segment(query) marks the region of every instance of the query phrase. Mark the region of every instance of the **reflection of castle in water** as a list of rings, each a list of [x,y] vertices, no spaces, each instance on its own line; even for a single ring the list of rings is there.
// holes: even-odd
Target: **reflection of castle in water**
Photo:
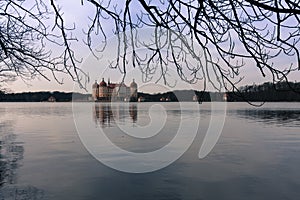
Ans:
[[[136,123],[137,119],[137,111],[138,113],[137,105],[135,104],[123,105],[125,104],[113,104],[105,103],[97,104],[99,103],[95,104],[93,115],[94,119],[94,120],[96,124],[100,124],[102,126],[112,126],[110,125],[116,122],[114,121],[125,121],[129,118],[132,122],[132,123]]]
[[[111,83],[109,79],[107,84],[102,78],[102,81],[98,84],[96,80],[92,87],[92,92],[93,100],[96,101],[105,101],[103,102],[112,101],[129,101],[136,102],[137,100],[137,85],[135,81],[132,82],[129,87],[127,86],[123,83],[118,84],[116,83]]]

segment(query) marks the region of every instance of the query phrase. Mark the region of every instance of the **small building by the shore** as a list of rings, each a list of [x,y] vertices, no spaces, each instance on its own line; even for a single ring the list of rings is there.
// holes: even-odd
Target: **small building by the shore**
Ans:
[[[54,96],[50,96],[47,101],[50,102],[56,102],[56,98]]]

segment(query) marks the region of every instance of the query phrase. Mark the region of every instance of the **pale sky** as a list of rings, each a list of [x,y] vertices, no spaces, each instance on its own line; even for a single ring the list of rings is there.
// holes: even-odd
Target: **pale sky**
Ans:
[[[72,45],[76,51],[78,56],[84,59],[80,66],[90,74],[90,86],[87,86],[88,92],[91,92],[91,86],[96,79],[99,83],[103,77],[107,81],[108,77],[113,82],[120,82],[122,77],[118,70],[108,69],[109,60],[113,60],[116,53],[116,37],[111,34],[111,36],[108,40],[108,44],[106,50],[100,55],[101,59],[97,60],[91,55],[89,51],[83,43],[84,35],[81,29],[86,29],[88,22],[89,22],[87,16],[95,11],[92,6],[81,6],[80,0],[74,1],[68,1],[58,0],[57,2],[63,7],[64,13],[64,17],[70,26],[76,22],[77,31],[76,32],[79,42]],[[130,84],[134,77],[139,87],[139,91],[154,93],[157,92],[162,92],[175,89],[201,89],[201,86],[197,85],[189,85],[180,80],[175,71],[174,72],[170,71],[170,75],[169,80],[171,84],[176,83],[176,87],[174,88],[164,85],[162,81],[156,84],[154,82],[144,83],[142,81],[142,73],[137,69],[128,68],[128,72],[125,81],[126,84]],[[70,92],[74,90],[74,84],[68,76],[58,75],[63,80],[64,84],[60,85],[52,79],[50,82],[42,78],[36,79],[26,83],[22,80],[18,80],[6,86],[14,92],[37,91],[61,91]],[[240,85],[253,84],[254,82],[257,84],[267,81],[271,81],[271,76],[267,74],[267,78],[263,78],[258,69],[246,63],[246,66],[242,69],[241,74],[246,76]],[[299,71],[290,75],[290,80],[292,81],[299,80],[300,75]],[[278,58],[278,63],[282,63],[284,65],[292,61]],[[111,29],[108,23],[107,25],[107,30]]]

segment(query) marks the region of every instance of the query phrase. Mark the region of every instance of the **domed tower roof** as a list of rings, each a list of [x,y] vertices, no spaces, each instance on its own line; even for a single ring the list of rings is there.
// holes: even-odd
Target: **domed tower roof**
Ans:
[[[104,78],[102,78],[102,80],[99,85],[101,87],[106,87],[107,85],[105,81],[104,82]]]
[[[133,81],[130,85],[130,87],[137,88],[137,85],[134,79],[133,80]]]
[[[97,81],[95,81],[95,82],[92,86],[92,88],[96,88],[100,86],[99,85],[98,86]]]

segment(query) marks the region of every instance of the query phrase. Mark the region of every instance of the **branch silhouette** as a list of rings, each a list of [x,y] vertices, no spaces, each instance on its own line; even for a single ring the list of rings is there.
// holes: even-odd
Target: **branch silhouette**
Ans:
[[[222,89],[239,92],[237,84],[244,78],[241,74],[241,69],[251,66],[258,69],[262,77],[268,76],[273,83],[289,81],[288,76],[291,72],[300,70],[299,36],[300,32],[300,16],[299,0],[282,0],[266,1],[248,0],[244,1],[228,0],[223,1],[211,0],[192,0],[188,1],[174,0],[147,1],[143,0],[127,0],[121,3],[115,0],[100,1],[94,0],[81,0],[81,6],[90,6],[96,9],[86,17],[91,20],[85,32],[86,36],[85,43],[95,56],[94,45],[101,45],[100,52],[107,50],[108,36],[116,35],[118,44],[116,51],[116,59],[110,62],[110,67],[117,69],[125,76],[129,66],[138,67],[143,74],[143,81],[162,81],[168,85],[169,70],[176,70],[181,79],[191,84],[200,84],[205,91],[208,85],[218,90]],[[48,70],[56,77],[57,73],[66,73],[84,88],[88,80],[88,75],[77,66],[81,61],[75,57],[75,50],[70,45],[79,39],[73,34],[77,27],[75,22],[74,27],[69,28],[63,15],[68,10],[62,8],[53,0],[46,3],[38,0],[33,1],[32,7],[25,7],[25,0],[18,1],[2,0],[0,12],[0,54],[1,69],[13,71],[18,76],[29,79],[38,75],[50,79],[43,71]],[[62,54],[53,58],[53,52],[45,50],[49,43],[62,47]],[[47,25],[48,19],[54,19],[54,25],[51,30]],[[283,66],[278,62],[278,58],[291,61]],[[147,28],[150,30],[146,41],[143,29]],[[153,79],[155,74],[159,74],[159,78]],[[107,24],[111,25],[107,29]]]

